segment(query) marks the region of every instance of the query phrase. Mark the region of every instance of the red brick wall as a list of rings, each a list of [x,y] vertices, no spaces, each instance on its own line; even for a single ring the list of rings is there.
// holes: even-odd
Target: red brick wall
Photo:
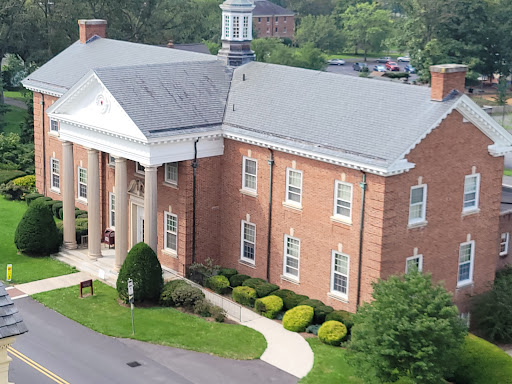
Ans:
[[[256,38],[274,37],[289,38],[293,39],[295,30],[295,23],[294,16],[253,16],[253,27],[257,34]]]
[[[508,253],[503,256],[499,256],[499,252],[497,258],[497,268],[498,270],[508,265],[512,266],[512,243],[510,240],[510,236],[512,236],[512,212],[502,213],[499,218],[499,230],[498,234],[500,237],[502,233],[509,233],[509,244]],[[498,238],[498,245],[501,241],[501,238]]]
[[[461,72],[443,73],[435,72],[431,72],[431,96],[432,100],[440,101],[445,97],[454,89],[455,89],[463,93],[465,88],[465,79],[466,71]]]

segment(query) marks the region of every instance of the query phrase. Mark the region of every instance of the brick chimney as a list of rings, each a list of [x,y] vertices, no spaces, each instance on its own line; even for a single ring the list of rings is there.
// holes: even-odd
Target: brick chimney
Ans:
[[[107,20],[95,19],[85,20],[83,19],[78,21],[79,29],[80,43],[84,44],[94,36],[96,35],[105,39],[106,35]]]
[[[442,101],[454,89],[464,94],[465,84],[465,77],[467,70],[467,66],[458,64],[443,64],[439,65],[430,66],[431,78],[431,99],[434,101]]]

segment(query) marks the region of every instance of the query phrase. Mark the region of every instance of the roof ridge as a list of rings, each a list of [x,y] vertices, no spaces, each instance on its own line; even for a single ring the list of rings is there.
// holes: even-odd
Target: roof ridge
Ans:
[[[155,67],[178,66],[188,66],[196,64],[200,64],[202,65],[216,63],[220,63],[222,66],[227,67],[219,60],[214,60],[209,61],[201,60],[182,62],[153,63],[149,64],[144,64],[126,65],[103,67],[98,67],[92,68],[93,73],[101,72],[105,72],[115,70],[127,69],[132,68],[148,68]]]

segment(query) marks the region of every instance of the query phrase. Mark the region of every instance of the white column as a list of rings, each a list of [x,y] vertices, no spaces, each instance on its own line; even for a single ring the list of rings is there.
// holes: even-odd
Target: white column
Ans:
[[[126,258],[128,247],[128,207],[127,184],[127,160],[123,158],[119,158],[115,157],[115,185],[114,189],[115,201],[115,268],[118,272]]]
[[[63,153],[62,176],[63,176],[62,183],[63,205],[63,217],[64,247],[68,249],[77,249],[75,223],[75,205],[74,172],[73,149],[73,143],[64,140],[62,144]]]
[[[0,340],[0,384],[15,384],[8,381],[9,365],[12,360],[7,353],[7,348],[12,345],[16,341],[16,337],[11,336]]]
[[[100,186],[99,163],[99,157],[97,149],[88,149],[87,191],[88,215],[88,254],[91,259],[96,259],[102,257],[101,250],[101,232],[100,209]]]
[[[157,253],[157,174],[158,166],[145,166],[144,207],[144,242],[150,246]]]

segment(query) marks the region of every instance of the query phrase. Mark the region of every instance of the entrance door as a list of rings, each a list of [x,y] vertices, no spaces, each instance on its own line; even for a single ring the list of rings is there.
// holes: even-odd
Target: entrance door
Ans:
[[[144,240],[144,207],[140,206],[137,205],[137,219],[136,224],[137,222],[137,228],[136,237],[137,243],[145,241]]]

